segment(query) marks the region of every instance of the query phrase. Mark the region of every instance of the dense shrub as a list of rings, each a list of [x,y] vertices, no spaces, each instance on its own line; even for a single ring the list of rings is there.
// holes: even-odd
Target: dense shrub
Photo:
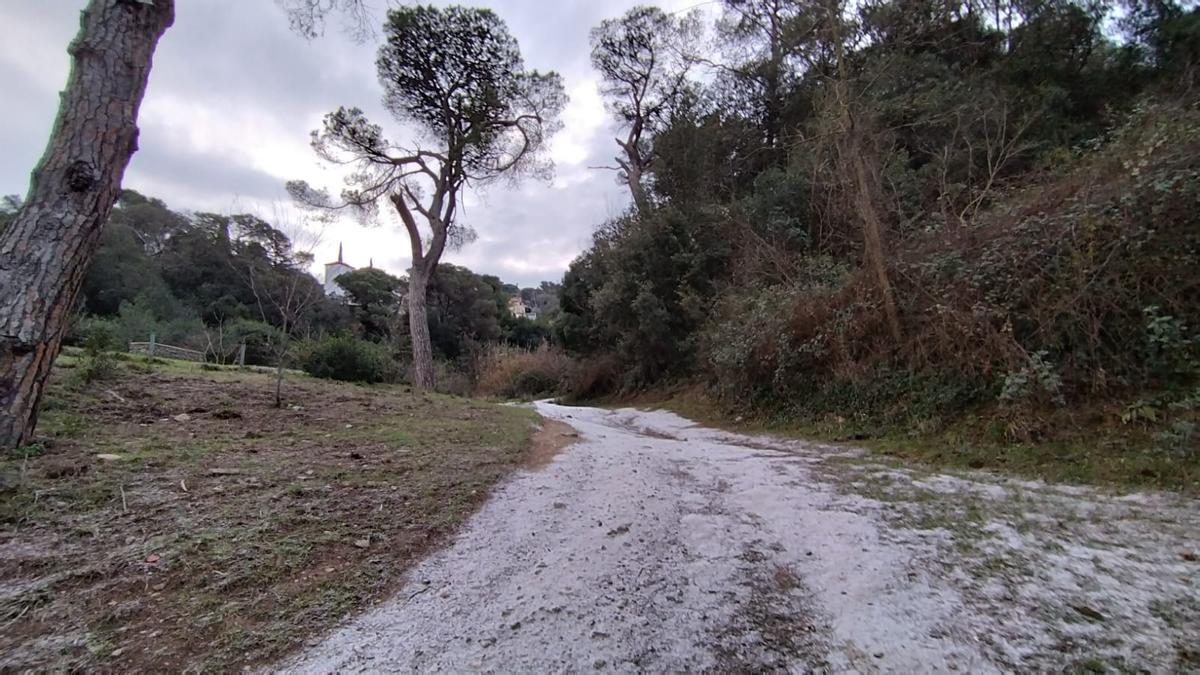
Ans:
[[[346,336],[337,336],[304,345],[300,352],[300,365],[305,372],[315,377],[344,381],[370,383],[395,381],[398,376],[397,366],[385,349],[380,345]]]
[[[992,406],[1010,428],[1028,429],[1028,419],[1065,404],[1132,396],[1141,391],[1171,390],[1133,408],[1160,421],[1180,407],[1200,376],[1200,305],[1194,301],[1200,266],[1200,235],[1195,210],[1200,194],[1200,113],[1168,106],[1143,110],[1053,175],[1042,175],[1002,192],[966,229],[934,227],[906,238],[890,252],[894,291],[903,323],[902,340],[895,341],[885,323],[874,279],[828,256],[794,255],[769,273],[758,270],[727,288],[715,302],[697,337],[697,372],[720,401],[732,406],[810,420],[834,419],[878,426],[935,427],[982,403]]]
[[[617,356],[611,353],[590,356],[579,360],[574,366],[564,388],[564,398],[574,401],[584,401],[608,396],[618,392],[621,388],[625,368]]]

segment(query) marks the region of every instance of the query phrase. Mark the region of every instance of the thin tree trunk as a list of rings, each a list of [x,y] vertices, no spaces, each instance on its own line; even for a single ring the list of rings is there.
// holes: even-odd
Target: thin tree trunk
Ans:
[[[856,142],[851,142],[851,157],[856,187],[855,205],[862,222],[864,241],[865,261],[874,274],[883,300],[885,317],[893,340],[898,344],[902,338],[901,327],[892,287],[887,269],[883,227],[876,207],[877,189],[876,177],[868,170],[861,146]]]
[[[284,374],[285,364],[288,352],[289,341],[288,336],[288,325],[286,320],[285,320],[277,362],[274,398],[274,404],[276,408],[282,408],[282,400],[281,393]]]
[[[408,312],[414,372],[413,385],[417,390],[433,390],[436,384],[432,349],[427,312],[427,271],[414,269],[410,277],[408,295]]]
[[[104,224],[117,197],[125,169],[137,146],[136,116],[146,88],[156,44],[174,19],[174,0],[92,0],[82,14],[80,32],[67,50],[72,58],[71,70],[47,149],[33,173],[27,198],[15,219],[0,236],[0,448],[29,444],[36,426],[37,408],[68,322],[68,316],[99,242]]]

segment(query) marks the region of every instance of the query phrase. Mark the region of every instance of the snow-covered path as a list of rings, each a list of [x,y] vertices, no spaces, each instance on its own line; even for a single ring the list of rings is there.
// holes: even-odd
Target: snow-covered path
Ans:
[[[449,546],[415,567],[398,596],[367,612],[276,668],[299,672],[409,671],[484,672],[672,671],[981,672],[1075,668],[1145,669],[1156,672],[1200,668],[1200,562],[1200,504],[1167,495],[1108,496],[1087,490],[975,475],[964,477],[917,473],[878,463],[851,450],[804,442],[745,436],[700,427],[669,413],[565,407],[539,402],[541,414],[571,424],[582,436],[548,466],[507,480]]]

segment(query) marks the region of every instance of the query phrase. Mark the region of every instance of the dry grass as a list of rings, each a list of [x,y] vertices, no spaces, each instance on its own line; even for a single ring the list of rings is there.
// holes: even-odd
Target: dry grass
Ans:
[[[527,398],[558,393],[571,375],[574,365],[571,359],[558,348],[545,344],[532,351],[505,345],[493,344],[487,346],[476,360],[477,392],[484,396],[511,398]]]
[[[401,573],[475,511],[497,480],[524,463],[534,414],[528,410],[436,395],[418,395],[400,387],[347,385],[294,377],[285,388],[293,407],[273,409],[269,375],[136,360],[124,363],[117,379],[74,390],[63,385],[70,373],[58,371],[44,415],[39,445],[7,455],[0,467],[0,670],[226,671],[265,663],[396,588]]]

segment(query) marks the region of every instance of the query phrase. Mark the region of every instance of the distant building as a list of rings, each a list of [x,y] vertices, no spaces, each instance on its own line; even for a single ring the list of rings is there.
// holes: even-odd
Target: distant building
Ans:
[[[345,289],[335,282],[336,278],[346,273],[354,271],[355,268],[347,264],[343,260],[343,256],[342,245],[339,243],[338,256],[335,262],[326,263],[325,267],[324,290],[325,294],[330,297],[343,298],[347,296]]]
[[[536,309],[526,304],[520,296],[515,296],[509,299],[508,306],[509,310],[512,316],[516,318],[524,318],[532,321],[537,319],[537,314]]]

